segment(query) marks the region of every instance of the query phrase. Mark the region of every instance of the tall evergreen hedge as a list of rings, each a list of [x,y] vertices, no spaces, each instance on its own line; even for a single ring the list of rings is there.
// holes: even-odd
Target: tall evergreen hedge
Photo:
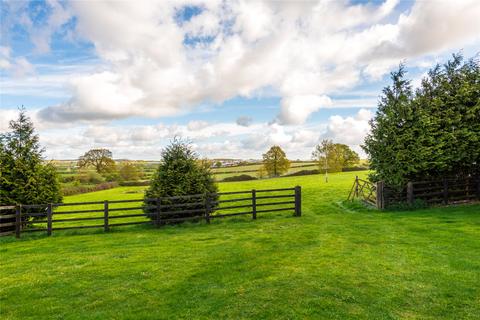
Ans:
[[[419,88],[413,90],[410,81],[405,78],[405,69],[402,64],[398,71],[391,74],[393,84],[384,88],[375,117],[370,121],[371,133],[366,137],[363,148],[370,158],[370,168],[374,171],[369,178],[374,181],[383,180],[389,185],[400,188],[408,181],[440,178],[448,176],[480,175],[480,66],[478,58],[473,58],[465,62],[461,54],[457,54],[444,65],[437,65],[429,71],[427,76],[423,79]]]

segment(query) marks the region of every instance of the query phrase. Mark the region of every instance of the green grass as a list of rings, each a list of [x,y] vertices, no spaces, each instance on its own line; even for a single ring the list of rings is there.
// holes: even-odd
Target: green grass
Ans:
[[[90,230],[56,232],[52,237],[31,234],[19,240],[9,237],[0,238],[0,318],[5,319],[478,319],[480,312],[480,205],[428,209],[413,211],[379,212],[344,202],[356,173],[331,174],[328,185],[317,175],[220,184],[221,191],[302,186],[303,216],[298,219],[286,213],[262,216],[256,221],[245,218],[214,220],[211,225],[190,223],[158,229],[147,227],[119,227],[108,233]],[[141,197],[141,187],[130,187],[68,197],[66,201],[98,200],[118,198]]]

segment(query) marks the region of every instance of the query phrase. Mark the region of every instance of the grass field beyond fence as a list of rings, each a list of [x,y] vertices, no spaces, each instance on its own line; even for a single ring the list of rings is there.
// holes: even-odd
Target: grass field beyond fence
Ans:
[[[327,185],[319,175],[227,183],[219,185],[222,192],[241,190],[279,188],[302,185],[302,215],[300,219],[280,212],[258,217],[257,221],[244,217],[213,220],[210,226],[204,222],[154,228],[147,226],[124,227],[108,232],[89,230],[58,231],[50,237],[33,233],[18,240],[13,237],[0,238],[0,319],[479,319],[480,309],[480,205],[456,206],[408,211],[381,212],[345,202],[355,175],[365,178],[366,172],[331,174]],[[93,201],[140,198],[145,187],[122,187],[98,192],[66,197],[67,202]]]

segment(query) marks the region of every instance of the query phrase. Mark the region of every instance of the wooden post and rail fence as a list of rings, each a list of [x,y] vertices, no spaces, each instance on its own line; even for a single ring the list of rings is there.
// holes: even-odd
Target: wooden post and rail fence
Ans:
[[[434,180],[416,181],[408,182],[403,190],[398,190],[389,187],[382,181],[374,183],[361,179],[357,176],[349,194],[348,200],[358,199],[363,202],[379,209],[383,209],[393,204],[402,202],[412,206],[417,201],[421,201],[429,205],[445,205],[470,202],[475,201],[480,201],[480,176],[471,176],[456,178],[446,178]]]
[[[297,186],[293,188],[254,190],[165,197],[129,200],[111,200],[88,202],[36,204],[20,204],[8,206],[0,206],[0,236],[14,234],[18,239],[22,233],[37,232],[45,232],[50,236],[53,231],[72,229],[100,228],[107,232],[113,227],[140,224],[152,224],[158,227],[164,224],[191,220],[196,221],[205,220],[208,224],[212,219],[235,216],[251,215],[252,219],[257,219],[258,214],[286,211],[291,211],[295,217],[301,217],[301,187]],[[76,210],[80,205],[82,210]],[[64,208],[74,208],[68,211]]]

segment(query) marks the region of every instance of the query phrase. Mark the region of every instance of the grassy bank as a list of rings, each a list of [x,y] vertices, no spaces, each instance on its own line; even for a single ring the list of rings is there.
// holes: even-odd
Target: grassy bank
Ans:
[[[303,186],[303,216],[299,219],[285,213],[260,216],[256,222],[246,217],[212,221],[211,225],[190,223],[156,229],[149,227],[120,227],[109,232],[87,230],[54,233],[52,237],[33,235],[17,240],[11,237],[0,239],[0,318],[5,319],[173,319],[300,319],[304,318],[317,319],[477,319],[480,311],[480,205],[474,205],[400,212],[379,212],[343,203],[356,173],[332,174],[327,185],[319,175],[219,184],[222,191]],[[141,198],[144,187],[124,187],[65,198],[67,202]]]

